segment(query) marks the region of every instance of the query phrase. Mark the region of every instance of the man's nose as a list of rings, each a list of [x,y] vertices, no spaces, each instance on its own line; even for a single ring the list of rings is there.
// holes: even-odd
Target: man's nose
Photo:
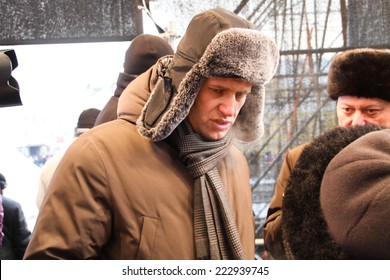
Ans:
[[[235,106],[236,104],[235,97],[224,97],[219,106],[219,109],[223,114],[226,117],[234,116],[235,112]]]
[[[367,122],[364,115],[361,111],[357,110],[356,110],[355,114],[353,116],[352,122],[352,126],[362,126],[366,124]]]

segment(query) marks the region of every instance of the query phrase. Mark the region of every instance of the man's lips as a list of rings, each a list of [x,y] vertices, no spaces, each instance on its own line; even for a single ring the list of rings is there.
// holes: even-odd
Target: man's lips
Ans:
[[[216,127],[220,130],[225,130],[230,128],[232,123],[231,121],[228,121],[224,119],[213,119],[212,121],[215,127]]]

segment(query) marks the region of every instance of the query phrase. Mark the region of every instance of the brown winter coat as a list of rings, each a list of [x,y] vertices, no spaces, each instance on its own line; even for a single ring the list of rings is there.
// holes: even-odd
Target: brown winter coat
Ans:
[[[275,184],[274,189],[274,193],[268,210],[267,217],[263,230],[265,247],[274,259],[287,259],[283,244],[281,224],[282,210],[282,206],[283,196],[290,177],[293,169],[298,159],[307,143],[298,146],[286,152],[285,159],[282,166],[279,176]]]
[[[55,173],[37,220],[31,241],[25,255],[26,259],[193,259],[197,256],[195,252],[193,218],[193,180],[184,166],[177,157],[176,152],[166,141],[153,142],[141,136],[134,125],[148,96],[151,70],[148,70],[129,85],[123,93],[118,106],[119,119],[96,127],[79,137],[69,148]],[[243,247],[248,258],[254,259],[254,228],[248,166],[242,153],[233,146],[225,159],[219,163],[217,167],[227,191]]]

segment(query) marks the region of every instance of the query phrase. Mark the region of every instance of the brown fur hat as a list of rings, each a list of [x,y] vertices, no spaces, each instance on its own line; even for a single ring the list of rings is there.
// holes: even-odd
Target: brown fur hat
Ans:
[[[357,49],[349,50],[337,55],[333,59],[329,70],[328,79],[328,94],[333,100],[337,100],[339,96],[349,95],[354,96],[372,98],[379,98],[390,101],[390,49],[379,49],[361,48]]]
[[[321,207],[331,236],[348,254],[352,259],[390,259],[390,156],[390,129],[385,129],[366,134],[349,145],[333,158],[329,164],[324,174],[321,186],[320,199]]]

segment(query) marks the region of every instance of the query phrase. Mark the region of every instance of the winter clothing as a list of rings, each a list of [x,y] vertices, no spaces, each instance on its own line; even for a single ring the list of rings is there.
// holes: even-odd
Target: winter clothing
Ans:
[[[162,58],[151,68],[135,79],[122,93],[118,106],[118,119],[98,126],[83,134],[70,146],[58,167],[40,211],[30,244],[25,255],[26,259],[68,258],[79,259],[166,259],[241,258],[254,259],[254,225],[248,167],[245,157],[231,142],[233,136],[232,132],[220,140],[207,142],[192,131],[191,125],[184,119],[178,122],[170,118],[163,124],[170,129],[157,130],[158,140],[150,136],[143,120],[150,121],[150,115],[161,103],[155,102],[156,95],[172,93],[172,101],[183,92],[181,82],[187,71],[190,76],[192,67],[198,72],[197,62],[214,36],[219,32],[232,27],[248,28],[250,23],[223,9],[219,8],[200,13],[189,24],[200,32],[187,32],[183,40],[195,39],[192,44],[180,43],[176,56]],[[257,49],[268,46],[270,42],[258,33],[233,31],[231,40],[241,38],[249,42],[258,42],[261,37],[264,43],[252,47]],[[204,237],[203,225],[213,225],[217,233],[210,229],[206,232],[221,239],[200,240],[198,236]],[[168,101],[168,111],[188,112],[188,108],[179,108],[182,104]],[[195,61],[184,70],[182,62],[192,57],[186,55],[190,50],[197,53]],[[215,221],[206,221],[193,212],[200,210]],[[258,75],[237,72],[241,76],[259,79]],[[201,192],[205,190],[209,191],[212,204]],[[199,194],[206,205],[199,207]],[[188,93],[196,96],[198,88]],[[272,47],[268,55],[274,56]],[[146,137],[140,135],[141,130]],[[201,182],[203,178],[209,182]],[[151,125],[161,123],[157,121]]]
[[[123,67],[123,72],[119,73],[117,80],[117,86],[114,93],[97,118],[95,124],[95,126],[117,118],[117,112],[118,100],[126,86],[139,75],[154,65],[159,58],[168,55],[173,55],[174,52],[171,46],[163,39],[157,36],[148,34],[141,34],[132,41],[126,52]]]
[[[320,204],[330,235],[341,248],[353,259],[390,259],[390,223],[389,219],[390,211],[389,205],[390,201],[390,130],[386,129],[367,134],[353,142],[341,151],[331,160],[324,173],[320,191]]]
[[[252,92],[247,96],[247,100],[238,117],[234,126],[236,138],[245,142],[250,142],[258,139],[263,133],[264,86],[271,78],[275,72],[279,61],[279,53],[275,42],[270,38],[255,30],[249,22],[241,20],[237,28],[231,28],[221,32],[221,26],[230,25],[229,20],[236,16],[226,11],[221,10],[221,15],[215,15],[213,11],[199,14],[188,27],[186,34],[181,41],[173,58],[173,63],[172,67],[159,82],[154,92],[146,105],[137,125],[141,134],[155,141],[161,140],[167,137],[187,115],[205,78],[209,76],[218,77],[232,77],[244,79],[253,83]],[[203,35],[199,28],[210,25],[209,21],[213,21],[216,16],[220,21],[218,25],[212,24],[208,34],[217,35],[210,42],[197,37]],[[198,44],[200,50],[205,50],[202,54],[190,47]],[[199,25],[200,20],[206,21]]]
[[[186,169],[177,159],[177,152],[165,141],[154,143],[140,136],[136,129],[134,115],[140,114],[140,107],[136,100],[149,95],[148,90],[150,70],[135,80],[132,94],[124,96],[132,106],[127,106],[120,119],[97,127],[80,136],[68,150],[58,168],[61,172],[55,173],[45,201],[41,208],[30,245],[26,253],[26,258],[70,258],[83,259],[92,258],[115,259],[195,259],[192,196],[193,198],[193,180]],[[232,147],[228,154],[217,166],[228,192],[231,205],[236,217],[241,238],[245,247],[248,256],[254,255],[254,231],[251,210],[251,196],[249,182],[246,183],[249,173],[245,159],[237,149]],[[45,229],[45,222],[55,219],[62,222]],[[67,248],[66,253],[49,253],[53,248]],[[68,209],[72,209],[78,215],[73,215]],[[77,225],[85,225],[82,229]]]
[[[0,248],[0,260],[20,260],[22,259],[28,244],[30,240],[31,233],[28,229],[24,214],[22,210],[21,205],[17,202],[7,197],[2,196],[2,202],[4,209],[4,216],[3,227],[4,237],[2,245]]]
[[[271,78],[275,72],[278,64],[279,54],[276,44],[272,39],[255,30],[234,27],[220,32],[220,25],[212,24],[208,31],[217,35],[210,41],[195,42],[193,36],[184,36],[173,58],[172,65],[164,69],[154,91],[145,106],[141,116],[137,122],[137,128],[142,135],[154,141],[159,141],[168,137],[187,116],[205,79],[209,77],[221,77],[238,78],[252,82],[253,87],[234,125],[234,134],[238,139],[248,142],[258,139],[263,133],[264,86]],[[186,34],[192,35],[215,19],[214,11],[197,15],[188,28]],[[206,180],[203,176],[214,178],[213,171],[197,173],[194,177],[196,186],[199,181],[201,192],[206,194],[206,189],[215,188],[221,184],[216,180]],[[198,240],[219,240],[219,247],[225,247],[224,242],[234,243],[236,233],[234,227],[224,225],[228,230],[233,229],[226,234],[231,239],[227,240],[216,231],[216,237],[207,237],[207,232],[200,233],[194,237]],[[204,216],[214,217],[214,221],[218,219],[218,212],[208,213],[204,203],[205,198],[200,195],[195,197],[194,205],[205,209],[194,209],[195,213],[206,211]],[[237,18],[234,14],[221,9],[224,14],[217,15],[218,20],[227,24],[230,18]],[[204,252],[202,248],[207,247],[207,251],[209,245],[197,243],[198,258],[208,258],[208,252]],[[233,245],[234,251],[225,254],[232,254],[238,259],[245,258],[239,245]],[[206,225],[207,221],[213,221],[209,219],[200,222],[195,215],[195,224],[205,224],[202,228],[218,227],[218,222],[214,225]],[[204,53],[193,52],[193,47],[196,43],[200,44],[199,49],[205,49]],[[196,157],[201,161],[210,163],[199,153],[203,151],[197,150]],[[243,21],[239,23],[244,27],[251,27],[250,23]],[[230,211],[222,201],[221,206],[222,211]],[[224,194],[220,193],[216,198],[223,200]],[[221,250],[223,256],[224,250],[211,248],[211,252]],[[183,73],[183,69],[191,68],[191,70]],[[227,220],[232,219],[225,212]],[[210,258],[222,258],[218,255]],[[186,158],[182,158],[183,162],[186,162]],[[204,143],[198,146],[205,147]]]
[[[381,127],[372,125],[365,125],[367,126],[344,127],[337,127],[315,138],[310,144],[305,147],[296,164],[291,175],[283,197],[282,209],[283,213],[281,222],[282,226],[282,234],[287,257],[291,259],[344,259],[351,258],[346,253],[331,237],[323,217],[322,211],[320,205],[320,192],[323,175],[330,161],[343,149],[348,145],[360,137],[370,132],[382,129]],[[345,213],[341,208],[337,215],[341,216]]]
[[[56,153],[53,157],[49,158],[42,167],[40,176],[38,184],[38,190],[36,198],[36,204],[38,209],[40,209],[42,203],[46,193],[47,189],[55,171],[57,167],[63,156],[63,151],[59,151],[61,152]],[[101,111],[93,107],[88,109],[84,110],[80,113],[77,124],[74,134],[75,138],[73,140],[80,136],[82,134],[87,131],[93,127],[96,119],[100,112]]]
[[[331,98],[336,101],[339,96],[347,95],[371,98],[380,98],[390,102],[390,73],[389,65],[390,63],[390,49],[375,49],[363,48],[361,49],[357,49],[349,50],[335,56],[330,67],[328,77],[328,93]]]
[[[38,190],[36,198],[36,205],[39,210],[41,206],[46,193],[49,186],[49,184],[57,167],[63,156],[63,152],[61,151],[56,154],[47,160],[43,166],[42,167],[38,184]]]
[[[287,259],[287,257],[284,249],[281,226],[282,208],[283,195],[284,193],[293,169],[300,155],[305,147],[308,143],[302,144],[286,152],[285,157],[278,177],[275,184],[274,190],[274,194],[272,198],[268,209],[266,221],[265,220],[263,231],[265,248],[274,259]]]
[[[230,130],[228,135],[219,140],[208,142],[204,141],[201,136],[193,132],[192,127],[186,119],[182,128],[186,133],[180,133],[181,129],[177,129],[179,133],[173,133],[170,137],[171,143],[179,149],[179,157],[194,179],[194,207],[195,243],[196,251],[198,259],[246,259],[246,255],[241,243],[237,228],[230,208],[230,204],[222,181],[219,175],[216,167],[219,161],[223,159],[229,151],[232,143],[232,134]],[[219,206],[217,212],[215,205]]]
[[[386,84],[390,76],[390,71],[388,66],[390,61],[390,50],[378,50],[365,48],[350,50],[337,55],[332,60],[328,76],[328,94],[333,100],[337,100],[339,96],[346,95],[379,98],[390,101],[390,85]],[[265,246],[273,258],[278,259],[284,259],[287,257],[284,251],[284,246],[282,242],[281,229],[282,212],[281,207],[283,199],[283,195],[292,170],[303,149],[307,144],[294,148],[287,153],[280,173],[275,185],[274,194],[270,204],[266,220],[263,229]]]

